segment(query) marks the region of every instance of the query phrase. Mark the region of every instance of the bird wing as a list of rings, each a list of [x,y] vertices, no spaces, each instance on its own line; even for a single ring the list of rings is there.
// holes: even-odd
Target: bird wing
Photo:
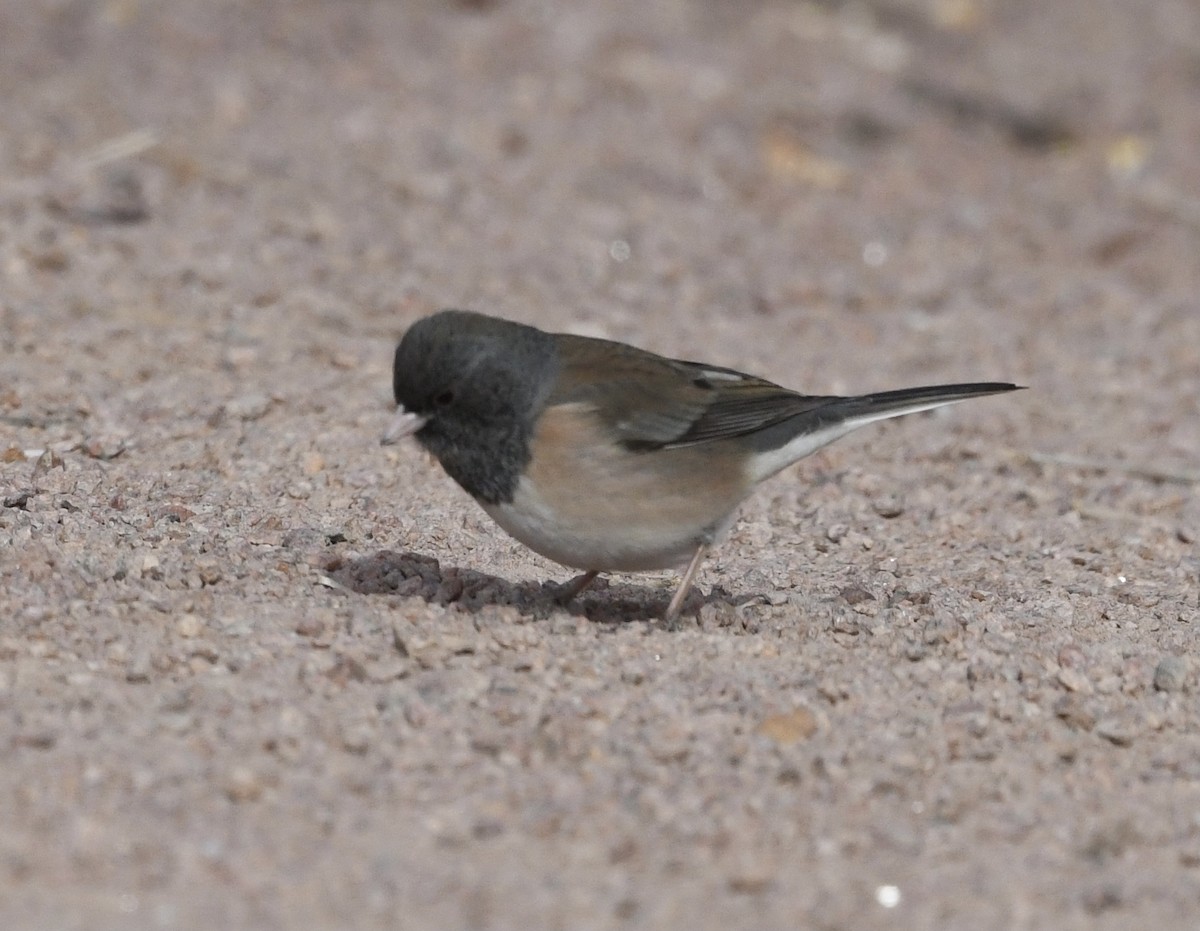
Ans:
[[[801,395],[762,379],[730,369],[670,359],[623,344],[583,337],[563,335],[558,337],[560,370],[556,389],[548,400],[548,404],[584,404],[592,408],[604,424],[630,449],[647,450],[691,445],[754,434],[779,422],[813,410],[834,399]]]

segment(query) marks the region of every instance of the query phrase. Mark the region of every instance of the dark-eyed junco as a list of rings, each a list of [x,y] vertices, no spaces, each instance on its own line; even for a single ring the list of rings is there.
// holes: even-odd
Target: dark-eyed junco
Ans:
[[[394,356],[393,388],[398,411],[383,440],[384,444],[412,434],[505,531],[534,551],[565,566],[585,570],[566,595],[578,594],[600,572],[650,570],[688,566],[664,616],[673,622],[707,550],[729,528],[738,505],[762,481],[827,444],[868,423],[1017,388],[1009,383],[974,383],[912,388],[853,397],[807,396],[730,369],[670,359],[619,342],[543,331],[526,325],[466,311],[445,310],[418,321],[404,334]]]

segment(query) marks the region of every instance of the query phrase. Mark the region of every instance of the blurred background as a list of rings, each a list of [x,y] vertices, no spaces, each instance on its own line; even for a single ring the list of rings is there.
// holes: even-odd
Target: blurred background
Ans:
[[[72,2],[0,3],[5,287],[7,345],[19,344],[28,322],[64,314],[158,327],[203,326],[210,335],[286,321],[326,349],[348,334],[392,337],[418,313],[457,304],[551,325],[639,340],[678,354],[701,354],[716,342],[730,364],[763,367],[787,383],[828,391],[880,386],[844,373],[847,355],[866,349],[891,384],[935,368],[948,377],[1010,378],[1038,383],[1048,444],[1069,428],[1088,447],[1114,418],[1159,424],[1157,455],[1189,456],[1200,446],[1193,417],[1162,423],[1164,404],[1197,394],[1195,348],[1200,116],[1200,12],[1191,0],[1105,0],[1048,4],[1019,0],[590,3],[488,2]],[[1054,408],[1081,394],[1088,399],[1065,415]]]

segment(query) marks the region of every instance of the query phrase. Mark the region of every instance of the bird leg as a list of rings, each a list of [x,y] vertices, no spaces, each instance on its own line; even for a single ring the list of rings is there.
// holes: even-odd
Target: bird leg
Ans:
[[[600,575],[598,571],[592,570],[579,576],[562,586],[554,598],[559,604],[564,605],[570,602],[593,582]]]
[[[664,619],[670,628],[674,628],[677,616],[691,588],[692,583],[704,558],[707,554],[709,547],[707,542],[699,545],[683,576],[678,588],[672,598],[664,615]]]

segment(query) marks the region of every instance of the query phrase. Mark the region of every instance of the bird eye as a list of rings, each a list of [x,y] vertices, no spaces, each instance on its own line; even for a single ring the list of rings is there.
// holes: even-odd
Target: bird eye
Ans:
[[[446,406],[452,403],[454,399],[454,391],[448,390],[441,393],[435,397],[434,402],[437,406]]]

